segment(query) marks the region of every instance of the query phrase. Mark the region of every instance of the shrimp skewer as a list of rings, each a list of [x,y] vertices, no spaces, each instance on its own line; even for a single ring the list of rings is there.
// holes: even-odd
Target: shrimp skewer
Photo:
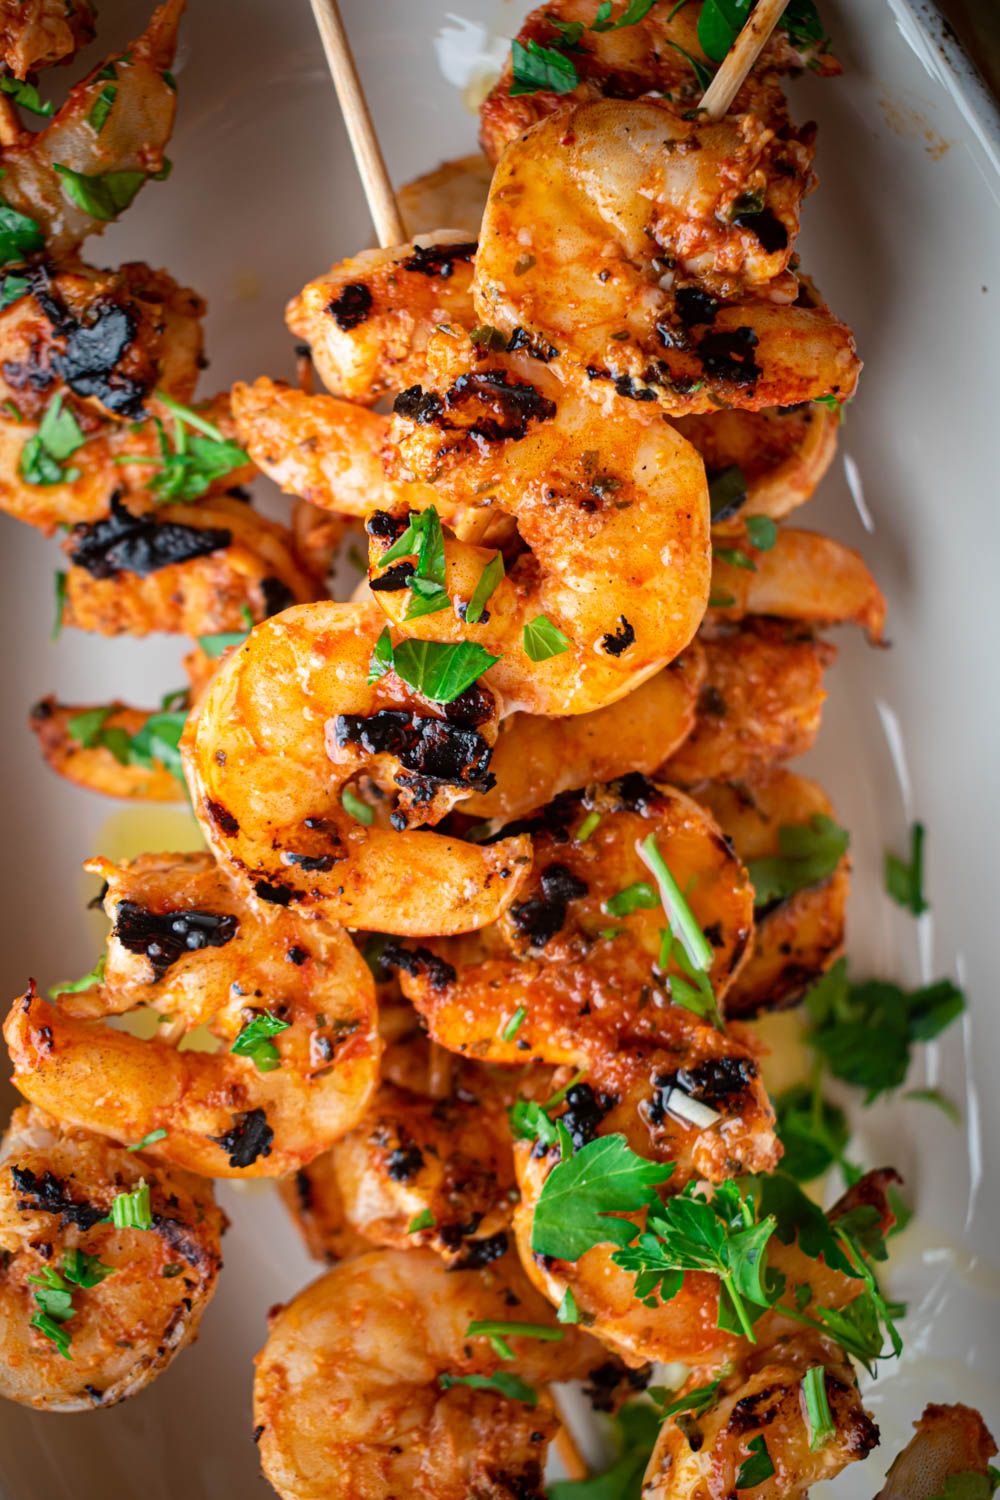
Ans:
[[[113,921],[103,982],[78,992],[63,992],[48,1004],[31,988],[13,1006],[4,1028],[17,1086],[27,1098],[70,1122],[118,1139],[135,1139],[165,1131],[149,1148],[154,1157],[211,1176],[279,1176],[306,1163],[359,1121],[376,1086],[380,1051],[371,973],[346,934],[266,903],[255,909],[241,901],[207,855],[171,856],[148,855],[122,868],[98,859],[88,867],[106,879],[105,908]],[[150,1040],[102,1024],[106,1017],[150,1006],[183,1034],[200,1024],[210,1027],[216,1051],[183,1050],[158,1037]]]
[[[58,1122],[37,1108],[23,1106],[15,1110],[0,1148],[0,1318],[4,1355],[0,1370],[0,1395],[41,1410],[78,1411],[112,1405],[142,1390],[195,1336],[222,1266],[220,1239],[226,1220],[214,1202],[210,1184],[75,1127]],[[145,1182],[149,1192],[149,1221],[139,1228],[116,1228],[109,1216],[114,1199],[131,1194]],[[63,1322],[37,1321],[47,1302],[39,1286],[72,1293],[72,1314]]]

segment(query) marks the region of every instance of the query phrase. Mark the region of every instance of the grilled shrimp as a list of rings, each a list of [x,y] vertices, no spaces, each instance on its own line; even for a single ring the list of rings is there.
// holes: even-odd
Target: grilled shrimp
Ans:
[[[288,529],[261,516],[241,500],[225,495],[187,504],[165,505],[139,512],[113,495],[107,518],[74,528],[64,545],[72,565],[66,574],[62,624],[107,635],[128,634],[140,636],[156,631],[198,635],[245,631],[248,621],[263,620],[293,604],[315,599],[324,592],[317,580],[298,563]]]
[[[433,480],[447,503],[467,502],[476,492],[513,518],[527,549],[496,587],[478,624],[469,627],[454,610],[429,614],[410,625],[405,619],[402,594],[380,593],[380,601],[399,628],[440,639],[476,639],[503,657],[494,677],[510,708],[554,714],[585,712],[621,696],[683,651],[699,625],[707,598],[708,506],[703,467],[695,451],[665,422],[632,418],[616,407],[606,414],[556,381],[541,365],[529,370],[523,357],[481,354],[465,339],[438,333],[428,349],[427,387],[415,387],[395,400],[393,470],[405,480]],[[450,593],[468,601],[489,557],[466,542],[447,551]],[[566,635],[572,647],[539,663],[526,657],[522,629],[542,613]],[[372,561],[379,561],[379,539],[373,537]]]
[[[74,1412],[112,1405],[142,1390],[196,1335],[221,1267],[220,1238],[226,1220],[214,1202],[211,1184],[52,1118],[37,1108],[23,1106],[15,1110],[0,1148],[0,1326],[4,1355],[0,1368],[0,1395],[39,1409]],[[145,1228],[117,1228],[109,1219],[113,1200],[143,1185],[149,1189],[149,1225]]]
[[[458,328],[471,328],[475,322],[470,290],[476,243],[442,230],[408,245],[364,252],[335,266],[329,273],[308,284],[288,306],[286,320],[292,333],[309,345],[317,369],[327,389],[335,395],[362,405],[373,405],[381,396],[406,388],[423,377],[427,341],[438,325],[454,323]]]
[[[572,1262],[535,1254],[531,1247],[534,1212],[547,1177],[560,1159],[560,1147],[520,1141],[515,1143],[515,1164],[522,1198],[513,1218],[519,1254],[532,1283],[557,1307],[570,1287],[582,1318],[601,1341],[633,1366],[648,1360],[681,1361],[705,1374],[751,1352],[745,1339],[718,1327],[719,1279],[705,1272],[687,1272],[675,1298],[650,1307],[635,1296],[635,1278],[612,1260],[613,1246],[597,1245]],[[809,1258],[794,1239],[786,1246],[775,1236],[768,1246],[768,1264],[785,1277],[789,1302],[798,1288],[809,1291],[811,1308],[842,1308],[859,1294],[859,1282],[823,1261]],[[595,1134],[622,1133],[631,1149],[647,1157],[676,1160],[669,1151],[649,1149],[656,1132],[650,1122],[664,1118],[664,1091],[657,1085],[643,1108],[614,1108],[600,1120],[601,1109],[587,1111],[587,1130],[574,1141],[577,1149]],[[869,1173],[828,1212],[832,1220],[862,1201],[880,1209],[887,1226],[895,1221],[884,1203],[885,1184],[898,1178],[891,1170]],[[758,1348],[772,1348],[801,1337],[801,1326],[776,1308],[765,1313],[755,1324]],[[675,1192],[690,1177],[690,1155],[671,1178],[666,1191]],[[728,1084],[750,1094],[747,1078],[733,1068]],[[780,1151],[772,1146],[770,1162],[749,1170],[774,1171]],[[721,1087],[719,1109],[725,1109],[724,1073],[715,1075]],[[644,1224],[644,1214],[631,1215],[638,1235]],[[756,1129],[764,1135],[766,1116]],[[736,1174],[748,1169],[737,1164]]]
[[[489,785],[489,754],[496,737],[497,705],[491,692],[479,683],[448,705],[434,704],[406,687],[392,671],[369,683],[369,663],[385,617],[369,602],[350,605],[327,603],[293,609],[257,628],[217,675],[186,734],[185,755],[193,802],[211,848],[245,888],[264,886],[305,914],[317,914],[368,930],[409,934],[465,932],[497,919],[513,901],[528,872],[530,842],[521,836],[485,848],[422,829],[404,832],[408,822],[436,823],[471,790]],[[364,826],[342,803],[366,791],[389,811],[394,798],[393,826]]]
[[[0,0],[0,58],[7,72],[22,80],[30,73],[68,60],[94,37],[94,11],[90,0]]]
[[[741,1356],[723,1377],[716,1399],[706,1411],[667,1419],[663,1425],[643,1483],[643,1500],[713,1500],[716,1496],[736,1494],[736,1478],[754,1440],[763,1438],[774,1474],[753,1489],[760,1500],[803,1500],[814,1484],[834,1478],[847,1464],[865,1459],[879,1441],[878,1428],[863,1407],[851,1363],[836,1344],[816,1334],[801,1332]],[[821,1368],[834,1432],[814,1450],[802,1385],[808,1369]]]
[[[518,329],[525,348],[539,352],[562,377],[579,385],[605,407],[615,395],[660,406],[674,415],[711,411],[720,405],[754,409],[791,405],[831,394],[841,401],[852,395],[860,369],[851,334],[787,268],[798,226],[798,208],[812,153],[811,140],[779,140],[752,115],[732,116],[717,124],[680,119],[663,101],[607,101],[575,105],[544,120],[508,147],[495,172],[476,258],[474,298],[479,319],[509,340]],[[753,203],[747,214],[739,206],[746,197]]]
[[[344,1229],[372,1244],[401,1249],[422,1246],[436,1251],[451,1268],[464,1269],[486,1266],[507,1251],[512,1207],[516,1197],[511,1136],[505,1109],[514,1088],[502,1088],[485,1068],[456,1060],[447,1097],[434,1099],[427,1092],[384,1080],[360,1126],[297,1174],[284,1195],[314,1257],[336,1259],[343,1255]],[[398,1050],[426,1052],[427,1042],[410,1038]],[[391,1069],[394,1049],[390,1047],[385,1068]]]
[[[579,1375],[602,1362],[602,1351],[585,1332],[560,1326],[511,1260],[486,1272],[448,1271],[429,1251],[382,1251],[362,1255],[329,1271],[274,1315],[265,1347],[257,1359],[253,1408],[264,1474],[284,1500],[315,1500],[334,1493],[342,1500],[385,1500],[404,1495],[415,1500],[466,1500],[475,1494],[505,1500],[542,1500],[545,1453],[558,1424],[545,1384]],[[551,1331],[554,1341],[511,1335],[512,1363],[502,1361],[486,1338],[468,1335],[471,1322],[533,1323]],[[518,1376],[522,1395],[504,1395],[489,1380],[499,1372]]]
[[[884,596],[860,554],[833,539],[816,533],[785,527],[779,531],[772,549],[760,553],[748,543],[741,547],[742,560],[735,563],[715,549],[712,572],[712,597],[716,602],[709,611],[708,624],[721,620],[738,620],[749,614],[782,618],[813,625],[853,622],[864,629],[873,645],[882,643],[886,608]]]
[[[948,1490],[948,1480],[957,1475],[980,1475],[986,1478],[990,1473],[989,1460],[997,1454],[997,1447],[980,1414],[967,1406],[929,1404],[915,1424],[916,1435],[894,1461],[876,1500],[927,1500]]]
[[[389,417],[368,408],[321,393],[307,393],[261,377],[251,385],[237,384],[232,391],[233,411],[239,436],[257,467],[285,491],[339,515],[364,518],[377,509],[420,511],[442,502],[431,485],[392,480],[386,475],[381,454],[388,439]],[[443,519],[451,521],[452,511],[442,510]]]
[[[99,707],[70,706],[59,703],[52,695],[33,705],[28,724],[37,737],[42,756],[53,771],[80,786],[107,796],[147,802],[175,802],[183,799],[185,789],[162,759],[152,754],[148,765],[130,760],[126,748],[153,717],[148,711],[133,708],[118,701]]]
[[[86,867],[106,878],[105,910],[113,922],[103,983],[78,992],[63,992],[48,1004],[31,989],[14,1004],[5,1026],[17,1086],[26,1097],[64,1119],[118,1139],[133,1140],[165,1130],[148,1148],[153,1157],[211,1176],[281,1176],[313,1158],[359,1121],[377,1085],[380,1050],[371,973],[346,934],[267,902],[267,888],[253,906],[239,898],[208,855],[147,855],[122,867],[97,859]],[[103,1024],[105,1017],[151,1006],[169,1027],[165,1034],[149,1041]],[[215,1052],[178,1049],[174,1044],[192,1027],[205,1025],[218,1040]]]
[[[59,260],[75,250],[88,235],[102,232],[107,222],[116,217],[145,182],[168,171],[164,151],[173,129],[177,91],[170,72],[185,0],[168,0],[153,13],[145,32],[122,53],[111,56],[73,88],[49,125],[36,133],[25,131],[15,145],[4,147],[0,156],[4,173],[1,195],[6,203],[35,223],[39,242],[31,247]],[[110,107],[98,131],[89,120],[100,98]],[[106,184],[92,182],[113,172],[116,191],[110,194]]]
[[[741,529],[748,516],[764,516],[781,520],[809,499],[830,466],[836,450],[840,423],[839,412],[821,403],[810,402],[789,409],[775,408],[753,411],[733,409],[675,419],[678,429],[701,452],[710,482],[726,474],[734,479],[735,499],[713,510],[713,536]]]
[[[850,863],[844,854],[829,875],[785,898],[770,902],[756,912],[753,950],[726,997],[726,1015],[744,1018],[794,1005],[843,952]],[[808,826],[816,816],[832,817],[833,809],[823,790],[814,782],[775,766],[734,784],[711,783],[697,787],[697,801],[709,809],[745,864],[779,855],[783,829]]]
[[[443,225],[474,240],[478,235],[493,173],[493,166],[480,152],[449,161],[407,183],[398,191],[397,201],[406,231],[411,237],[429,233]]]
[[[765,765],[805,753],[816,740],[825,699],[824,674],[836,658],[836,646],[815,638],[810,630],[788,623],[752,617],[709,638],[701,637],[706,669],[693,731],[668,759],[661,773],[674,784],[691,787],[710,779],[736,780]]]
[[[713,955],[708,977],[720,1002],[746,957],[752,934],[752,892],[743,867],[728,848],[711,816],[682,794],[633,774],[610,787],[562,796],[528,823],[534,848],[531,869],[517,900],[495,926],[464,938],[434,941],[425,949],[386,948],[381,962],[400,964],[403,989],[426,1020],[431,1037],[451,1050],[484,1060],[511,1063],[536,1058],[553,1064],[592,1065],[627,1038],[660,1041],[692,1020],[691,1013],[670,1003],[670,979],[682,973],[675,957],[661,957],[668,921],[638,847],[652,839],[703,931],[711,932]]]
[[[462,805],[462,812],[482,819],[521,817],[555,799],[559,794],[591,783],[611,781],[632,771],[650,775],[689,736],[697,721],[697,705],[705,674],[705,655],[696,640],[673,663],[626,697],[603,709],[558,720],[519,712],[503,720],[490,766],[497,785],[488,792],[474,794]]]
[[[698,37],[701,3],[669,7],[654,6],[642,20],[621,28],[591,29],[598,18],[599,0],[554,0],[528,14],[517,37],[522,46],[566,47],[566,38],[555,22],[583,28],[570,54],[580,82],[568,97],[570,101],[610,98],[630,99],[650,94],[673,99],[681,110],[696,105],[702,91],[688,58],[708,65]],[[785,123],[785,106],[775,75],[804,69],[837,74],[841,68],[823,43],[798,46],[779,25],[731,107],[737,114],[752,110],[772,128],[780,130]],[[512,95],[513,73],[509,59],[496,85],[481,107],[481,141],[489,159],[495,162],[509,142],[523,135],[538,120],[565,107],[568,96],[545,91]]]

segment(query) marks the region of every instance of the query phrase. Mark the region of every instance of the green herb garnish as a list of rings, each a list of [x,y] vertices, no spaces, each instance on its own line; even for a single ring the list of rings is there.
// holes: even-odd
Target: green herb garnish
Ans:
[[[659,1433],[660,1419],[650,1404],[642,1402],[627,1403],[614,1418],[615,1440],[618,1454],[609,1468],[580,1480],[556,1480],[549,1485],[547,1491],[550,1500],[640,1500],[643,1480]]]
[[[675,1396],[675,1392],[662,1387],[649,1387],[648,1394],[656,1405],[660,1419],[665,1420],[670,1417],[682,1413],[690,1413],[697,1416],[712,1408],[716,1404],[721,1383],[721,1377],[708,1385],[695,1388],[673,1400],[669,1399]]]
[[[281,1055],[271,1038],[290,1028],[290,1023],[279,1018],[268,1010],[258,1014],[242,1029],[230,1048],[230,1053],[251,1059],[260,1073],[271,1072],[281,1066]]]
[[[374,809],[354,792],[350,787],[344,787],[341,794],[341,803],[347,813],[358,822],[367,826],[372,824],[374,820]]]
[[[751,545],[759,552],[767,552],[773,548],[777,539],[777,528],[774,522],[770,517],[762,515],[751,515],[745,519],[745,528]]]
[[[884,863],[885,883],[888,894],[901,906],[917,917],[930,910],[923,891],[925,827],[921,822],[914,822],[910,832],[910,856],[907,862],[890,851],[886,851]]]
[[[18,106],[45,118],[51,117],[54,111],[53,102],[41,100],[36,86],[26,80],[22,80],[5,74],[0,79],[0,91],[11,97]]]
[[[465,623],[474,624],[481,620],[486,605],[505,573],[504,561],[501,553],[497,552],[493,558],[485,565],[467,606],[465,614]]]
[[[501,1321],[477,1320],[469,1323],[465,1337],[486,1337],[499,1358],[509,1361],[516,1358],[507,1340],[512,1337],[528,1337],[549,1342],[558,1342],[564,1338],[564,1328],[552,1328],[548,1325]]]
[[[155,1143],[165,1138],[168,1133],[166,1129],[161,1127],[150,1131],[139,1141],[126,1147],[129,1152],[138,1152]]]
[[[452,702],[500,658],[489,653],[477,643],[465,642],[451,644],[420,640],[404,640],[394,647],[387,627],[379,638],[372,655],[369,671],[369,682],[375,681],[391,667],[406,684],[433,702]]]
[[[87,116],[87,123],[95,133],[99,135],[108,119],[114,104],[118,90],[117,83],[110,82],[105,84],[98,95]]]
[[[424,1209],[415,1215],[411,1220],[407,1228],[407,1234],[412,1234],[420,1232],[425,1229],[436,1227],[436,1219],[431,1209]]]
[[[554,1127],[563,1143],[564,1157],[547,1176],[537,1204],[532,1229],[531,1245],[534,1252],[574,1261],[598,1244],[628,1245],[638,1232],[633,1222],[609,1215],[634,1212],[658,1201],[656,1189],[672,1176],[673,1164],[649,1162],[629,1149],[625,1136],[617,1134],[596,1137],[574,1154],[565,1128],[556,1121]]]
[[[138,1187],[131,1192],[119,1193],[112,1202],[109,1220],[116,1228],[147,1230],[152,1228],[150,1189],[144,1179],[140,1179]]]
[[[759,910],[774,903],[788,899],[798,891],[821,883],[833,874],[849,847],[849,834],[825,814],[814,814],[808,823],[781,826],[778,831],[779,854],[747,862],[748,873],[755,892],[755,908]]]
[[[493,1390],[510,1399],[520,1401],[531,1407],[538,1405],[538,1396],[534,1388],[517,1376],[509,1372],[499,1371],[490,1376],[475,1374],[464,1376],[456,1376],[443,1373],[439,1378],[439,1385],[446,1390],[456,1385],[464,1385],[477,1389]]]
[[[218,427],[200,414],[159,390],[155,397],[174,415],[173,447],[168,439],[164,423],[157,417],[154,421],[160,455],[121,455],[114,460],[119,464],[152,466],[158,470],[148,484],[159,502],[185,503],[200,498],[216,483],[250,462],[247,453],[236,444],[229,441]]]
[[[507,1043],[514,1040],[527,1014],[526,1007],[518,1006],[508,1021],[504,1024],[499,1033],[500,1039]]]
[[[662,904],[655,888],[647,882],[640,881],[632,884],[609,898],[605,904],[605,909],[609,915],[619,917],[628,916],[641,909],[654,909]]]
[[[509,91],[511,96],[547,91],[562,94],[571,92],[579,83],[579,76],[573,62],[557,49],[544,47],[532,39],[525,44],[515,39],[512,43],[512,80]]]
[[[21,477],[28,485],[45,486],[73,482],[81,472],[76,468],[64,469],[65,460],[85,443],[86,439],[73,413],[63,407],[63,392],[58,392],[49,403],[36,432],[24,445],[21,451],[18,468]]]
[[[525,653],[532,662],[541,662],[569,650],[572,644],[568,637],[544,615],[540,614],[522,628],[522,642]]]
[[[757,1487],[775,1475],[775,1468],[768,1452],[765,1439],[761,1434],[748,1441],[747,1445],[748,1455],[741,1465],[736,1478],[736,1488],[737,1492]]]
[[[62,982],[53,986],[48,992],[49,999],[56,1000],[60,994],[69,993],[81,993],[103,982],[106,968],[106,955],[102,954],[97,961],[92,970],[77,980]]]
[[[802,1386],[810,1435],[810,1449],[815,1451],[825,1446],[835,1436],[835,1428],[829,1404],[826,1388],[826,1369],[821,1365],[810,1367],[803,1379]]]

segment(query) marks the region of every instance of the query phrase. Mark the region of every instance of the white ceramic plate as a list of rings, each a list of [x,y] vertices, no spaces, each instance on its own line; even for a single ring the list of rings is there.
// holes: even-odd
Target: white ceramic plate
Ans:
[[[805,81],[792,89],[797,114],[819,119],[821,189],[806,205],[802,257],[837,312],[853,324],[867,366],[834,469],[802,520],[862,548],[889,596],[892,651],[874,652],[844,633],[819,748],[807,766],[825,782],[855,841],[850,950],[856,971],[912,981],[948,972],[967,986],[973,1014],[921,1058],[916,1072],[964,1103],[961,1131],[928,1107],[898,1102],[867,1112],[856,1154],[900,1166],[919,1205],[919,1221],[899,1243],[891,1287],[911,1303],[906,1354],[870,1391],[889,1457],[926,1400],[968,1400],[1000,1422],[999,1181],[989,1146],[1000,1141],[1000,1013],[994,987],[1000,698],[993,639],[1000,553],[995,519],[1000,377],[1000,190],[994,117],[921,0],[824,0],[823,11],[847,70],[838,82]],[[330,262],[369,242],[370,227],[305,0],[192,0],[179,64],[180,108],[171,181],[148,189],[122,223],[90,248],[98,263],[144,257],[197,287],[209,300],[207,391],[238,376],[292,374],[292,346],[281,319],[285,299]],[[49,646],[55,545],[4,518],[0,638],[5,644],[4,912],[4,992],[87,971],[101,943],[104,921],[85,911],[84,857],[190,843],[192,825],[182,812],[122,811],[49,775],[22,725],[30,704],[46,690],[80,703],[115,696],[146,704],[180,682],[181,643],[166,637],[108,642],[73,633]],[[221,1192],[233,1220],[225,1271],[199,1343],[138,1399],[110,1411],[68,1418],[0,1408],[0,1490],[7,1500],[191,1500],[267,1493],[250,1438],[251,1357],[264,1339],[264,1313],[314,1274],[271,1189],[251,1186]],[[458,88],[499,55],[527,5],[519,0],[410,0],[346,0],[345,11],[393,175],[398,182],[473,147],[476,124]],[[913,814],[928,823],[931,914],[918,926],[884,897],[879,869],[885,844],[901,846]],[[142,28],[146,8],[141,0],[101,0],[102,53]],[[866,1500],[881,1486],[879,1453],[821,1492]]]

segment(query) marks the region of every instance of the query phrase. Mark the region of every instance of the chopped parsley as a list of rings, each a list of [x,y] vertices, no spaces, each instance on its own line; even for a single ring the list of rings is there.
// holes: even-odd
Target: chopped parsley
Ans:
[[[187,707],[150,714],[141,728],[132,736],[120,726],[108,725],[107,721],[115,711],[110,705],[85,710],[67,721],[67,729],[71,739],[85,748],[105,748],[124,766],[136,765],[152,770],[158,763],[184,787],[184,779],[179,744],[188,716]]]
[[[716,1404],[721,1383],[721,1376],[708,1385],[695,1388],[671,1400],[676,1393],[663,1387],[649,1387],[648,1394],[655,1404],[661,1421],[678,1414],[687,1413],[697,1416],[709,1410]]]
[[[826,1371],[824,1365],[809,1367],[802,1381],[802,1389],[810,1436],[810,1449],[815,1451],[825,1446],[836,1434],[826,1389]]]
[[[574,840],[579,843],[587,842],[601,822],[601,816],[595,809],[587,814],[574,835]]]
[[[456,1385],[464,1385],[477,1389],[493,1390],[509,1399],[519,1401],[531,1407],[538,1406],[538,1395],[534,1388],[519,1377],[509,1372],[498,1371],[491,1375],[472,1374],[465,1376],[442,1374],[439,1378],[440,1387],[446,1390]]]
[[[658,886],[663,907],[667,915],[671,930],[682,946],[691,964],[695,969],[707,972],[712,966],[713,950],[700,928],[685,898],[681,892],[658,847],[654,835],[650,835],[636,847],[640,857],[650,870]]]
[[[30,256],[44,249],[45,243],[44,235],[35,220],[17,210],[0,198],[0,265],[4,266],[22,262]],[[6,172],[0,171],[1,178]]]
[[[563,94],[571,92],[579,83],[579,76],[573,61],[557,49],[544,47],[530,39],[525,45],[516,39],[512,43],[512,81],[509,90],[511,97],[545,91]]]
[[[820,1073],[816,1070],[813,1084],[797,1084],[782,1093],[774,1101],[777,1120],[777,1133],[783,1147],[782,1170],[797,1181],[808,1182],[822,1175],[836,1163],[852,1171],[843,1156],[851,1133],[844,1111],[824,1098],[819,1087]]]
[[[436,1220],[432,1211],[428,1208],[421,1211],[412,1218],[407,1228],[407,1234],[413,1234],[436,1226]]]
[[[986,1475],[973,1472],[965,1472],[948,1476],[941,1490],[928,1500],[990,1500],[1000,1484],[1000,1471],[991,1465]]]
[[[635,1212],[658,1201],[657,1188],[672,1176],[673,1165],[648,1161],[631,1151],[623,1134],[596,1137],[574,1154],[567,1130],[556,1121],[554,1127],[562,1144],[563,1158],[549,1173],[537,1202],[532,1228],[531,1245],[533,1252],[574,1262],[599,1243],[626,1247],[636,1234],[636,1226],[628,1220],[608,1215]]]
[[[53,163],[53,170],[63,178],[65,196],[85,213],[102,222],[111,222],[131,204],[148,177],[146,172],[138,170],[122,170],[88,175],[61,163]]]
[[[258,1014],[242,1029],[230,1048],[231,1053],[251,1059],[259,1072],[265,1073],[281,1067],[280,1053],[271,1038],[290,1028],[290,1023],[275,1016],[268,1010]]]
[[[866,1091],[866,1104],[905,1083],[915,1043],[933,1040],[967,1008],[964,994],[951,980],[943,979],[908,992],[892,982],[877,980],[856,983],[849,981],[846,962],[841,958],[807,994],[805,1003],[810,1020],[807,1042],[818,1053],[833,1076]]]
[[[52,101],[43,101],[40,97],[36,86],[26,80],[22,80],[8,75],[0,76],[0,91],[13,98],[14,102],[21,107],[40,116],[50,118],[55,110]]]
[[[405,618],[412,619],[448,608],[451,602],[446,590],[445,554],[443,534],[438,514],[434,505],[421,512],[412,513],[406,530],[379,560],[379,566],[383,567],[403,557],[415,555],[417,559],[415,571],[407,582],[411,595]]]
[[[569,638],[542,613],[523,626],[522,637],[523,649],[531,662],[541,662],[570,650],[571,644]]]
[[[713,523],[729,518],[739,510],[747,499],[748,483],[741,469],[734,465],[716,473],[708,483],[711,519]]]
[[[54,575],[54,597],[55,607],[53,623],[49,639],[54,642],[61,636],[63,625],[63,617],[67,600],[68,576],[66,570],[57,570]]]
[[[580,1314],[572,1288],[567,1285],[556,1312],[557,1321],[561,1324],[568,1325],[577,1325],[580,1321]]]
[[[886,851],[884,866],[886,891],[898,904],[915,916],[920,916],[930,909],[923,892],[925,827],[921,822],[914,822],[910,831],[910,856],[907,862],[891,851]]]
[[[246,627],[244,631],[221,632],[197,637],[198,643],[202,650],[212,659],[220,658],[227,649],[241,645],[247,638],[254,625],[252,613],[247,605],[243,604],[240,610]]]
[[[104,979],[106,963],[106,955],[102,954],[97,961],[93,969],[79,979],[72,981],[66,981],[55,985],[47,991],[49,999],[56,1000],[60,994],[69,993],[80,993],[102,983]]]
[[[452,644],[412,639],[405,640],[393,647],[388,627],[380,635],[373,652],[369,669],[369,682],[375,681],[391,668],[410,687],[433,702],[452,702],[500,658],[489,653],[477,643],[467,642]]]
[[[481,619],[486,605],[505,573],[503,555],[497,552],[493,558],[485,565],[465,611],[465,622],[471,624],[478,623]]]
[[[778,831],[779,854],[748,861],[748,873],[755,892],[755,906],[757,910],[788,899],[799,891],[821,883],[832,875],[847,851],[850,840],[848,832],[827,815],[817,813],[805,824],[782,825]]]
[[[117,96],[118,86],[116,82],[107,82],[103,87],[94,102],[87,116],[87,123],[95,133],[99,135],[107,121]]]
[[[26,483],[37,486],[49,486],[62,483],[71,483],[81,475],[77,468],[64,468],[65,460],[85,443],[86,439],[72,411],[63,408],[63,392],[58,392],[49,403],[36,432],[22,447],[18,466],[19,474]]]
[[[249,462],[248,454],[238,445],[229,441],[218,427],[200,414],[158,390],[155,397],[174,417],[173,447],[169,441],[163,422],[156,416],[154,420],[160,456],[138,455],[121,455],[114,460],[118,464],[154,466],[158,471],[148,483],[158,502],[184,503],[200,498],[216,483]]]
[[[608,899],[604,908],[609,915],[619,917],[628,916],[641,909],[654,909],[661,905],[660,898],[655,888],[647,882],[641,881],[632,884]]]
[[[768,1451],[765,1438],[759,1434],[747,1443],[747,1455],[739,1469],[736,1478],[736,1488],[737,1492],[757,1487],[773,1477],[776,1472]]]

